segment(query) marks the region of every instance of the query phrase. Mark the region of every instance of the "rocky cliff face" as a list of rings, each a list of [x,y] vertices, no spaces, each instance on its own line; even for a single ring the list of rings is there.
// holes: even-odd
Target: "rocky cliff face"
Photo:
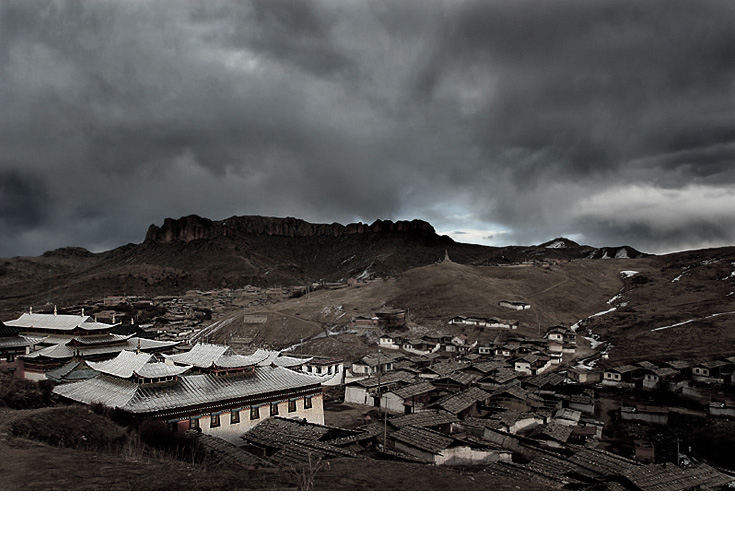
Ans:
[[[252,216],[235,216],[219,222],[193,215],[176,219],[166,218],[162,226],[150,225],[145,239],[145,243],[168,243],[178,241],[185,242],[211,239],[222,236],[231,236],[237,233],[259,235],[279,236],[292,238],[307,237],[338,237],[348,235],[388,233],[396,232],[420,235],[435,235],[435,230],[430,224],[422,220],[401,221],[377,220],[373,224],[353,223],[345,226],[338,223],[326,224],[314,224],[292,217],[283,218]]]

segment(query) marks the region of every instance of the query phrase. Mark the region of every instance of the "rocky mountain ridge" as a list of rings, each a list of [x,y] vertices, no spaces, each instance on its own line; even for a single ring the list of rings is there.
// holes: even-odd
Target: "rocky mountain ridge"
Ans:
[[[287,237],[292,238],[319,237],[335,237],[351,235],[397,233],[432,236],[436,234],[434,228],[427,222],[419,219],[394,221],[378,219],[370,225],[360,222],[343,225],[338,223],[326,224],[313,224],[297,218],[289,217],[284,218],[255,216],[234,216],[225,220],[215,221],[195,215],[190,215],[178,219],[166,218],[160,227],[154,224],[149,227],[144,243],[156,243],[185,242],[231,236],[238,234]]]

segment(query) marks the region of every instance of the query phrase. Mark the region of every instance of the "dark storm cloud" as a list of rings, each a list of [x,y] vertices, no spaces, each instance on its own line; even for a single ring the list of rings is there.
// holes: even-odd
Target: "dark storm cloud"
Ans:
[[[45,189],[44,181],[31,173],[9,169],[0,171],[0,219],[4,236],[11,235],[18,231],[39,226],[45,219],[49,211],[46,188]]]
[[[84,245],[96,250],[143,238],[147,224],[191,212],[219,219],[235,214],[292,215],[323,222],[423,217],[445,232],[463,232],[480,240],[532,243],[564,234],[595,245],[639,244],[647,251],[718,243],[734,238],[735,226],[726,218],[701,212],[701,207],[732,199],[735,162],[735,5],[727,0],[702,2],[609,0],[511,1],[353,1],[273,0],[189,2],[74,1],[0,3],[0,171],[4,172],[0,221],[16,230],[0,244],[0,255],[39,253],[59,245]],[[678,210],[677,224],[665,221],[666,206]]]

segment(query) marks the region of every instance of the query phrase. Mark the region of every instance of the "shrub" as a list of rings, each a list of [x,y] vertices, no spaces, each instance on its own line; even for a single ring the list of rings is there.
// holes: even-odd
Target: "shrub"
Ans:
[[[84,407],[72,406],[50,409],[26,415],[14,421],[10,427],[10,432],[15,435],[41,441],[51,445],[74,448],[88,448],[94,450],[115,450],[121,448],[128,438],[127,430],[104,417],[96,414]]]
[[[0,374],[0,405],[14,409],[34,409],[49,406],[51,403],[51,394],[54,384],[50,381],[33,382],[29,380],[17,378],[9,375]]]

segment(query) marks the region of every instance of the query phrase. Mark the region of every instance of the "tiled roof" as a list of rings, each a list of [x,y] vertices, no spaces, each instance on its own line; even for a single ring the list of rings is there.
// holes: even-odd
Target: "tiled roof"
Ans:
[[[0,337],[16,337],[20,334],[20,329],[16,327],[11,327],[6,325],[2,322],[0,322]]]
[[[509,409],[492,415],[488,420],[492,420],[497,421],[508,427],[512,426],[519,421],[531,418],[535,418],[535,414]]]
[[[109,354],[114,355],[125,350],[132,351],[137,349],[139,340],[142,352],[176,346],[179,342],[166,342],[134,337],[126,339],[124,337],[118,342],[107,344],[74,347],[67,345],[68,339],[64,339],[64,344],[55,344],[42,348],[24,356],[24,359],[53,359],[62,360],[72,358],[77,352],[83,357],[87,358]]]
[[[403,388],[393,391],[394,394],[404,399],[415,396],[427,393],[436,390],[436,387],[427,381],[420,381],[409,385]]]
[[[188,371],[193,367],[189,366],[178,366],[156,361],[150,361],[135,371],[135,374],[140,377],[149,379],[171,377],[180,375]]]
[[[85,361],[72,361],[61,367],[47,372],[46,373],[46,377],[51,380],[58,382],[67,381],[78,381],[87,380],[99,375],[100,373],[90,368]]]
[[[638,462],[604,451],[598,449],[584,448],[580,448],[575,454],[568,459],[571,463],[575,464],[575,471],[586,476],[595,477],[622,474],[640,465]]]
[[[19,328],[23,330],[36,329],[70,331],[86,322],[91,321],[90,317],[71,315],[37,314],[24,313],[18,319],[6,322],[6,325]]]
[[[77,336],[70,340],[69,342],[73,341],[79,344],[87,345],[91,345],[115,343],[120,343],[130,339],[134,335],[120,335],[109,333],[101,335]]]
[[[555,422],[550,423],[542,426],[535,431],[534,436],[537,436],[543,434],[551,438],[561,442],[567,442],[572,432],[572,428]]]
[[[270,365],[278,356],[278,352],[260,349],[257,349],[253,354],[246,356],[236,354],[230,347],[222,345],[206,344],[195,344],[189,352],[170,356],[169,359],[178,364],[185,365],[190,365],[199,368],[209,368],[213,366],[224,368],[238,368],[259,365],[263,366]]]
[[[0,337],[0,349],[15,348],[30,346],[32,343],[25,338],[20,336],[14,337]]]
[[[58,385],[53,391],[63,397],[86,404],[98,402],[110,407],[118,407],[129,412],[143,414],[179,410],[189,407],[256,398],[296,389],[309,388],[319,390],[320,382],[316,379],[279,367],[254,368],[253,373],[222,376],[204,375],[181,375],[176,381],[150,384],[137,384],[125,379],[108,376],[100,376],[85,382]]]
[[[488,381],[492,382],[496,382],[500,384],[510,382],[515,379],[518,379],[524,376],[512,369],[508,368],[502,368],[497,370],[492,376],[486,377]]]
[[[426,427],[432,427],[460,421],[458,417],[448,412],[439,410],[429,410],[401,416],[395,417],[389,419],[390,424],[398,428],[407,426]]]
[[[407,426],[395,431],[391,432],[391,436],[395,441],[399,441],[424,451],[436,454],[456,443],[456,439],[430,429],[411,426]]]
[[[317,441],[323,438],[329,432],[329,428],[325,426],[308,422],[302,419],[290,419],[282,417],[271,417],[263,421],[243,434],[241,437],[250,443],[264,446],[281,447],[295,440],[310,441]]]
[[[682,469],[671,463],[664,466],[650,465],[639,466],[625,471],[624,476],[636,486],[642,490],[667,491],[673,491],[697,489],[702,490],[712,490],[720,488],[735,481],[735,477],[724,474],[705,464],[700,464],[694,467]]]
[[[245,468],[264,466],[272,466],[272,463],[266,459],[260,458],[237,447],[225,440],[214,436],[202,433],[196,436],[197,447],[203,449],[209,456],[208,461],[216,464],[223,463],[229,466],[236,465]]]
[[[155,361],[155,357],[149,354],[129,351],[121,351],[115,358],[101,362],[90,362],[89,366],[93,369],[102,373],[123,378],[129,378],[146,364],[151,361]]]
[[[437,401],[435,405],[453,414],[458,414],[470,407],[479,401],[486,401],[492,394],[479,388],[473,387],[466,391],[447,396]]]
[[[220,357],[235,354],[233,350],[228,346],[211,344],[195,344],[190,351],[168,357],[175,363],[200,367],[204,367],[211,366],[211,362],[218,360]]]
[[[352,384],[358,384],[364,387],[368,388],[377,386],[379,384],[383,385],[396,383],[399,382],[412,382],[415,378],[414,374],[405,370],[401,370],[393,372],[389,372],[385,374],[371,377],[358,381]]]
[[[282,355],[278,355],[273,361],[276,365],[289,368],[298,367],[313,360],[313,357],[301,358],[295,357]]]
[[[313,442],[296,440],[285,444],[277,453],[270,457],[272,462],[288,465],[304,464],[322,459],[341,457],[356,458],[355,454],[349,450],[323,442]]]
[[[476,375],[457,370],[451,373],[445,377],[442,377],[449,379],[465,386],[475,382],[480,378]]]
[[[434,364],[429,367],[429,370],[434,372],[442,376],[448,375],[455,371],[469,368],[473,365],[469,362],[465,361],[455,361],[444,361]]]

